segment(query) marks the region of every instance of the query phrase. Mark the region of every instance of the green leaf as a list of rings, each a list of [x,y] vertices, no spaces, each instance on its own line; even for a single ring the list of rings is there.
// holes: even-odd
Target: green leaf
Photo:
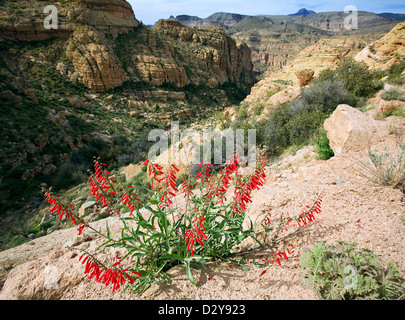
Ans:
[[[110,240],[111,238],[111,233],[110,229],[108,225],[108,220],[106,220],[106,224],[107,236]]]
[[[251,235],[250,236],[258,243],[262,250],[266,250],[265,249],[263,245],[255,236]]]
[[[166,259],[177,260],[184,261],[184,257],[178,254],[166,254],[168,255],[164,255],[160,257],[158,258],[160,259]]]
[[[191,272],[190,265],[190,261],[188,260],[184,260],[184,263],[186,268],[186,272],[188,277],[190,281],[193,285],[197,286],[197,285],[193,276]]]
[[[112,241],[110,238],[109,240],[105,242],[98,247],[97,247],[95,251],[97,251],[101,248],[105,246],[111,242]]]

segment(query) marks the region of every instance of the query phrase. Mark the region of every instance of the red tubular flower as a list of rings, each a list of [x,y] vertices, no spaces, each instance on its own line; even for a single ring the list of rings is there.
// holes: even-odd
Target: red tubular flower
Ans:
[[[78,235],[81,235],[82,231],[83,233],[84,225],[80,225],[78,228]]]
[[[208,238],[203,231],[205,228],[202,222],[206,220],[205,219],[202,215],[194,220],[193,228],[188,229],[186,230],[186,234],[184,235],[187,246],[187,251],[190,251],[192,256],[196,250],[194,246],[196,241],[197,242],[198,242],[202,248],[204,246],[203,239],[207,239]]]
[[[49,212],[54,213],[58,216],[59,221],[63,219],[64,215],[66,215],[66,219],[68,220],[72,220],[73,225],[76,225],[74,217],[74,215],[71,211],[75,208],[73,205],[69,205],[68,201],[65,205],[60,202],[55,198],[53,196],[50,190],[52,189],[49,189],[49,191],[45,193],[44,194],[44,195],[47,200],[49,204],[53,204],[53,205],[49,211]]]
[[[100,267],[95,259],[86,256],[81,263],[84,264],[85,262],[85,268],[84,273],[89,275],[88,279],[94,278],[98,282],[104,283],[107,287],[109,284],[113,284],[112,291],[113,293],[117,290],[128,281],[131,285],[137,279],[141,276],[141,273],[132,271],[130,276],[129,271],[128,273],[129,268],[122,269],[121,265],[121,261],[114,263],[112,267],[104,270],[100,268]],[[79,261],[82,259],[83,255],[79,257]]]
[[[191,197],[189,196],[193,195],[193,193],[192,191],[193,185],[192,185],[185,181],[184,177],[183,180],[183,184],[181,186],[182,192],[184,196],[184,198]]]
[[[235,194],[234,205],[233,207],[235,212],[239,214],[246,210],[248,203],[252,202],[251,197],[251,192],[255,190],[259,190],[264,184],[266,178],[265,169],[264,169],[267,159],[259,159],[257,166],[253,174],[250,176],[248,181],[246,182],[243,181],[241,176],[238,176],[235,189]]]

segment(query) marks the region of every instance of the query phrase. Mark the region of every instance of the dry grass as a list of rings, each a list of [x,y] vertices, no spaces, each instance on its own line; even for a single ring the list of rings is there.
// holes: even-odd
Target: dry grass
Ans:
[[[385,186],[389,186],[393,188],[400,189],[405,193],[405,135],[403,130],[393,128],[389,131],[396,136],[396,148],[393,150],[388,150],[385,146],[383,151],[380,152],[372,150],[368,150],[366,160],[357,160],[360,168],[359,173],[375,184]]]

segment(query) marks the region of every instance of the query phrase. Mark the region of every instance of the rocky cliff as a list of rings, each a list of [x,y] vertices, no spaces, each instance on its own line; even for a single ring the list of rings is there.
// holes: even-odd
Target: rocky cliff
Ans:
[[[253,78],[253,66],[251,60],[251,53],[249,47],[245,44],[241,42],[237,42],[226,34],[221,28],[212,26],[201,28],[190,28],[183,25],[176,21],[168,20],[162,20],[155,26],[154,30],[168,37],[170,42],[174,45],[176,53],[181,55],[181,61],[185,61],[192,72],[186,73],[186,78],[182,83],[198,85],[204,77],[203,73],[207,70],[210,76],[207,80],[209,86],[215,87],[219,84],[223,84],[227,82],[241,84],[252,84]],[[183,51],[184,46],[190,47],[192,53],[197,56],[197,60],[188,52]]]
[[[355,56],[356,61],[362,61],[367,63],[371,68],[386,69],[390,67],[393,64],[398,62],[404,58],[405,46],[405,21],[397,25],[388,33],[380,39],[370,44]]]
[[[70,65],[65,63],[60,65],[64,73],[70,75],[70,80],[77,80],[95,92],[102,92],[119,86],[125,81],[144,81],[159,85],[171,84],[181,88],[189,84],[197,85],[207,83],[211,86],[215,86],[230,82],[247,91],[253,82],[250,50],[246,45],[238,44],[220,29],[192,30],[184,26],[163,21],[152,31],[143,26],[139,26],[131,7],[126,1],[120,0],[109,1],[101,0],[83,0],[76,3],[68,3],[52,2],[58,10],[58,28],[48,30],[44,28],[43,21],[47,14],[42,14],[45,4],[40,1],[21,1],[18,6],[12,1],[5,1],[0,18],[0,37],[8,40],[30,42],[58,38],[66,39],[66,55],[70,60],[73,68],[69,69]],[[127,46],[127,50],[122,54],[123,50],[122,46]],[[122,60],[126,61],[124,69]],[[187,74],[186,70],[194,70]],[[127,57],[130,51],[132,57]]]
[[[139,24],[130,5],[125,0],[80,0],[75,2],[57,1],[28,1],[24,0],[19,2],[11,1],[4,1],[0,17],[0,37],[6,39],[22,41],[40,41],[52,38],[68,36],[80,27],[91,25],[97,26],[98,29],[113,33],[125,32]],[[54,5],[58,12],[58,25],[57,29],[46,29],[44,26],[44,20],[50,13],[44,13],[44,8],[49,5]]]
[[[359,12],[358,30],[345,30],[344,22],[347,15],[343,12],[325,12],[302,15],[264,15],[256,16],[238,15],[227,13],[217,13],[203,19],[198,17],[183,15],[173,18],[188,26],[205,26],[214,25],[222,27],[227,33],[238,40],[246,42],[252,50],[252,60],[254,64],[254,71],[257,76],[262,76],[267,70],[274,71],[281,69],[294,59],[301,50],[315,43],[322,37],[338,38],[343,35],[349,38],[361,38],[367,43],[378,40],[400,21],[389,16],[381,16],[367,12]]]

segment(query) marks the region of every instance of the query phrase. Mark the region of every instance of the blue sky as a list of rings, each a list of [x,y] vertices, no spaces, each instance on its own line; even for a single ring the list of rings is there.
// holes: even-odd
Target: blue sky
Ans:
[[[398,13],[405,13],[405,0],[348,0],[344,1],[340,0],[335,0],[331,2],[327,1],[320,2],[319,0],[291,0],[287,2],[276,0],[172,0],[127,0],[132,6],[138,20],[146,24],[154,24],[157,20],[170,17],[170,15],[176,16],[182,14],[194,15],[205,18],[214,13],[219,12],[227,12],[251,15],[267,14],[272,15],[281,15],[293,13],[304,7],[318,12],[335,11],[343,11],[347,5],[353,5],[357,7],[359,11],[367,11],[377,13],[387,12]]]

